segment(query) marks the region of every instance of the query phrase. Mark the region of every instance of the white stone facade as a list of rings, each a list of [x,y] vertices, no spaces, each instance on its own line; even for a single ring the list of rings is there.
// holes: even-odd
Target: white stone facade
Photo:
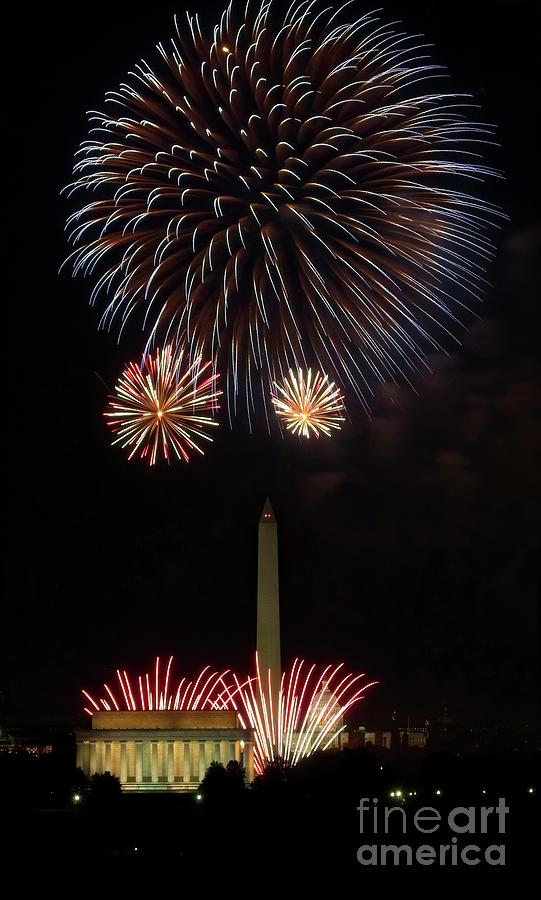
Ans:
[[[211,762],[216,761],[226,766],[230,760],[236,760],[245,770],[247,781],[253,781],[253,735],[239,728],[229,729],[220,728],[140,729],[115,727],[110,729],[105,728],[78,730],[76,734],[77,764],[87,776],[109,772],[119,778],[123,791],[189,791],[197,788]]]

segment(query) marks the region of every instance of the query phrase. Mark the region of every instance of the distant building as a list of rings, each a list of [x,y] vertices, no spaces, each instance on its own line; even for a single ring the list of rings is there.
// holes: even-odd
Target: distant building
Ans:
[[[392,745],[392,738],[393,734],[392,730],[380,730],[368,731],[364,728],[360,728],[351,734],[349,745],[355,747],[371,745],[390,750]],[[409,727],[398,729],[400,745],[404,747],[423,749],[427,746],[428,742],[429,732],[427,727]]]
[[[29,727],[7,729],[0,727],[0,753],[6,753],[25,752],[35,756],[39,756],[52,753],[53,749],[53,745],[50,734],[48,729],[33,728]]]
[[[417,728],[411,727],[406,729],[400,729],[400,737],[402,745],[416,748],[423,749],[427,746],[429,733],[427,727],[421,727]]]
[[[171,711],[98,712],[92,716],[92,729],[78,729],[76,733],[77,764],[87,776],[109,772],[118,777],[124,791],[186,791],[196,789],[211,762],[218,761],[226,765],[231,760],[236,760],[245,768],[247,781],[253,781],[253,733],[242,728],[234,711],[197,710],[180,712]]]

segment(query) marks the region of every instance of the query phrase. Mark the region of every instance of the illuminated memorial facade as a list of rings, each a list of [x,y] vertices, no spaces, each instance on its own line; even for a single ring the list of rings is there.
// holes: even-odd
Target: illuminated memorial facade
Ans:
[[[253,735],[251,731],[243,729],[235,711],[222,710],[98,712],[92,716],[92,729],[76,730],[77,764],[87,776],[97,773],[109,772],[119,778],[123,791],[189,791],[197,788],[211,762],[218,761],[226,765],[231,760],[236,760],[245,769],[247,781],[253,781]]]

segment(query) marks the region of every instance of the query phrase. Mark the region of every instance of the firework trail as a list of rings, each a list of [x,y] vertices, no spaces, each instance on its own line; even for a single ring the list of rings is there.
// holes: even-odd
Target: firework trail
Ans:
[[[230,701],[224,701],[220,696],[225,692],[227,696],[232,688],[232,681],[229,685],[225,682],[230,670],[212,671],[210,666],[206,666],[195,679],[181,678],[174,688],[171,673],[174,656],[170,656],[165,668],[160,669],[160,657],[156,657],[152,673],[140,675],[132,681],[125,669],[116,669],[118,684],[113,685],[114,690],[104,682],[104,696],[93,696],[85,690],[81,692],[91,706],[83,708],[89,715],[102,711],[173,710],[180,711],[191,710],[236,708]]]
[[[290,669],[282,674],[279,688],[272,684],[271,672],[261,673],[256,653],[256,676],[241,684],[234,674],[236,689],[229,696],[239,704],[239,717],[244,727],[252,728],[254,732],[254,765],[256,773],[261,774],[268,763],[280,758],[286,765],[295,765],[302,759],[318,751],[327,749],[346,726],[342,719],[348,710],[363,699],[365,692],[378,682],[363,683],[364,674],[354,675],[343,671],[343,664],[318,667],[314,664],[309,667],[304,660],[296,659]]]
[[[107,297],[100,324],[121,333],[131,318],[138,316],[150,348],[157,338],[187,347],[190,362],[202,356],[225,374],[230,421],[241,408],[251,422],[258,398],[263,397],[266,414],[273,383],[283,381],[289,369],[321,368],[368,411],[375,381],[411,380],[428,366],[425,354],[460,342],[462,324],[484,292],[484,271],[493,251],[487,230],[496,220],[498,209],[478,196],[479,183],[496,172],[482,164],[479,151],[491,140],[492,128],[471,119],[474,107],[469,96],[443,92],[444,69],[432,63],[422,37],[405,33],[398,22],[384,22],[376,11],[349,20],[357,4],[347,3],[336,11],[310,0],[294,0],[284,17],[267,2],[230,3],[211,34],[202,30],[198,15],[176,24],[175,38],[157,46],[154,63],[139,62],[118,89],[106,95],[106,112],[90,112],[90,137],[79,147],[70,192],[82,200],[68,221],[73,271],[94,277],[93,299]]]
[[[204,431],[218,424],[205,413],[217,411],[217,399],[221,392],[216,390],[216,376],[212,374],[201,381],[201,377],[211,363],[201,366],[199,358],[186,369],[182,370],[182,352],[174,352],[170,344],[143,358],[141,365],[131,362],[118,380],[114,396],[110,398],[108,407],[104,414],[108,424],[118,436],[112,443],[130,449],[129,459],[138,455],[153,465],[161,454],[166,461],[172,456],[188,462],[190,450],[203,451],[197,442],[201,439],[212,441],[211,436]]]

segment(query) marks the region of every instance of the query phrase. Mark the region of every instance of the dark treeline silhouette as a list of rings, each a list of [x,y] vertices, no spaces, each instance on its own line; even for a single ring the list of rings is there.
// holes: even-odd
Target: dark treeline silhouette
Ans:
[[[94,807],[107,806],[119,800],[122,792],[119,780],[112,773],[94,774],[89,778],[61,752],[53,752],[41,754],[29,752],[22,749],[16,749],[12,751],[0,753],[0,792],[2,807],[11,811],[66,809],[80,804]]]
[[[211,763],[200,785],[199,793],[204,799],[215,802],[226,802],[237,797],[245,788],[245,771],[236,760],[230,760],[225,767],[221,762],[215,762]]]
[[[409,825],[414,812],[425,805],[439,810],[443,818],[455,806],[495,806],[502,796],[510,809],[506,839],[508,868],[533,863],[539,781],[535,759],[440,752],[425,753],[414,748],[400,746],[390,751],[360,748],[314,754],[292,767],[277,759],[250,786],[244,782],[244,772],[238,763],[212,763],[196,793],[140,794],[121,793],[118,780],[107,773],[88,779],[70,764],[66,755],[52,753],[38,758],[25,752],[0,754],[0,789],[3,807],[8,799],[17,828],[13,829],[14,850],[25,857],[82,858],[106,859],[117,856],[158,859],[165,855],[187,869],[214,862],[226,864],[241,853],[247,865],[296,866],[300,871],[319,866],[327,873],[335,866],[362,875],[356,854],[360,845],[374,838],[360,833],[358,807],[361,799],[384,806],[398,806],[408,816],[408,830],[403,834],[401,814],[394,814],[389,833],[395,841],[419,842]],[[490,833],[477,843],[494,840]]]

